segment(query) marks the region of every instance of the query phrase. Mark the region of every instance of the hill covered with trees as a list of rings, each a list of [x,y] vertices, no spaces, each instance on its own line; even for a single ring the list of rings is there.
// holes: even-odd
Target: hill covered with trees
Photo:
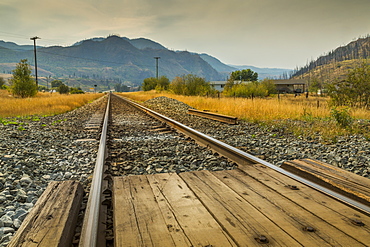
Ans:
[[[339,47],[331,51],[308,63],[304,66],[300,68],[296,68],[292,73],[291,77],[312,80],[319,80],[323,82],[327,81],[331,81],[337,79],[342,79],[345,77],[349,70],[355,68],[360,63],[362,59],[366,59],[370,58],[370,35],[365,36],[367,37],[360,38],[344,46]]]

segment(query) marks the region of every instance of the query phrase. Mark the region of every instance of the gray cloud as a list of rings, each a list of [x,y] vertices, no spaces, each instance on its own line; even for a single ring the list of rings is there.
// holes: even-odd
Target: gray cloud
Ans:
[[[39,43],[44,45],[63,44],[71,44],[79,40],[99,36],[106,36],[113,33],[131,38],[144,37],[152,39],[169,48],[208,53],[227,63],[238,64],[247,64],[264,67],[281,67],[292,68],[298,65],[304,65],[307,59],[314,58],[338,46],[343,45],[360,36],[370,33],[370,25],[368,11],[370,7],[370,0],[313,0],[309,1],[291,0],[133,0],[65,0],[61,1],[39,0],[3,0],[0,4],[0,23],[8,23],[0,28],[0,39],[27,43],[30,36],[37,35],[43,38]],[[17,35],[24,37],[16,40]]]

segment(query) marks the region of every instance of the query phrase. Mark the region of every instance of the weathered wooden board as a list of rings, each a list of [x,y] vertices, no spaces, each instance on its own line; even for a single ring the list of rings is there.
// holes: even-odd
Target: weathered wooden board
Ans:
[[[344,234],[359,242],[355,246],[370,246],[370,217],[326,195],[296,181],[286,176],[263,165],[255,164],[247,167],[240,167],[240,169],[253,178],[263,184],[267,186],[274,191],[281,194],[289,200],[299,205],[304,209],[310,212],[342,232],[343,234],[331,236],[339,242],[340,242]],[[358,225],[354,224],[354,220],[361,221],[364,225]],[[294,190],[290,189],[289,185],[294,185],[299,190]],[[346,242],[341,242],[341,245],[347,246]],[[322,229],[320,230],[324,231],[327,229]]]
[[[246,200],[250,204],[304,246],[340,246],[344,243],[357,246],[359,242],[350,237],[309,211],[285,197],[280,191],[276,191],[249,176],[237,168],[236,170],[217,172],[211,173]]]
[[[156,174],[158,175],[137,176],[119,177],[114,179],[114,190],[113,206],[115,211],[114,216],[115,246],[222,246],[236,246],[226,233],[223,230],[181,179],[175,174]]]
[[[83,189],[80,183],[76,181],[63,181],[61,182],[51,182],[25,219],[15,235],[12,239],[8,246],[11,247],[29,247],[33,246],[44,247],[60,247],[71,246],[72,240],[83,195]]]
[[[310,159],[304,159],[300,160],[287,161],[283,163],[282,168],[298,175],[319,184],[337,192],[360,202],[366,205],[370,206],[370,180],[350,172],[319,161]]]
[[[201,171],[176,174],[162,174],[120,177],[114,179],[115,241],[115,246],[238,246],[301,246],[370,246],[369,216],[269,168],[256,164],[234,170],[217,172]],[[353,219],[364,223],[359,225],[354,224]],[[295,185],[292,190],[289,185]]]
[[[258,242],[262,240],[264,236],[267,240],[269,246],[300,246],[299,243],[285,232],[256,208],[249,203],[214,176],[208,171],[200,171],[196,172],[183,173],[179,174],[216,219],[235,241],[240,246],[259,246],[262,244]]]

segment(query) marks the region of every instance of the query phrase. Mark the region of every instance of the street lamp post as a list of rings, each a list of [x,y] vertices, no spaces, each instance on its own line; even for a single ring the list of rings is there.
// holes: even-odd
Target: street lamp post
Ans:
[[[38,78],[37,69],[37,65],[36,50],[36,39],[40,39],[40,38],[36,36],[29,39],[34,41],[34,50],[35,66],[35,70],[36,82],[37,87],[38,85]]]

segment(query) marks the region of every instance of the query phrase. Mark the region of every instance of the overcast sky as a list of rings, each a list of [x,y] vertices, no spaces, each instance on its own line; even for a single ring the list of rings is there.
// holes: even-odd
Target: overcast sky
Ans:
[[[170,49],[206,53],[215,57],[227,64],[240,65],[251,65],[259,67],[292,68],[305,65],[308,61],[370,33],[370,0],[0,0],[0,40],[11,41],[20,44],[33,44],[29,38],[35,36],[42,37],[37,43],[43,46],[59,45],[66,46],[81,40],[96,37],[105,37],[112,33],[132,39],[142,37],[153,40]]]

